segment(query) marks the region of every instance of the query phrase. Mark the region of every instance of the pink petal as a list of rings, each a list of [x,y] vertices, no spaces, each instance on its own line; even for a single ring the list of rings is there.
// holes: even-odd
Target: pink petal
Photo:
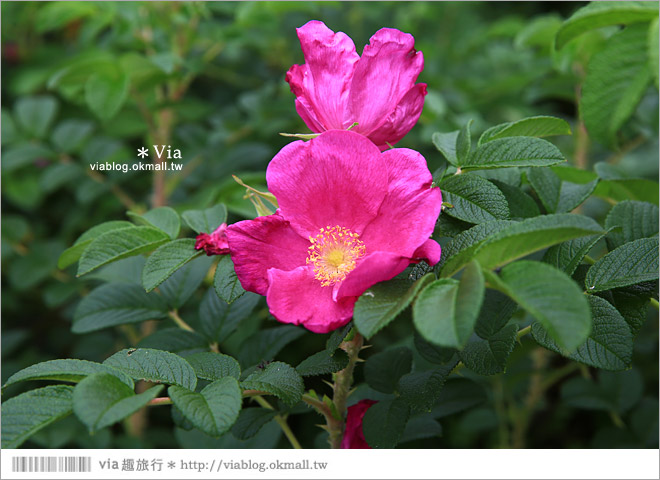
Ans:
[[[300,267],[290,271],[285,271],[273,268],[268,270],[268,280],[270,285],[267,294],[267,301],[271,314],[281,322],[302,325],[309,330],[316,333],[327,333],[347,324],[351,319],[356,298],[344,298],[337,302],[332,299],[332,287],[322,287],[320,282],[314,278],[313,270],[309,267]]]
[[[340,448],[343,449],[369,449],[371,448],[366,441],[363,432],[362,424],[364,415],[371,406],[378,402],[368,399],[363,399],[356,404],[348,407],[347,411],[346,424]]]
[[[422,112],[424,102],[424,98],[427,93],[426,88],[426,84],[420,83],[413,86],[404,96],[394,110],[368,137],[383,151],[389,148],[395,144],[411,130],[417,122]]]
[[[218,255],[224,255],[229,253],[229,248],[226,233],[227,223],[223,223],[210,234],[206,233],[200,233],[196,238],[195,249],[198,250],[203,249],[207,256]]]
[[[414,37],[395,29],[383,28],[374,34],[365,48],[355,70],[350,88],[345,123],[358,122],[356,131],[368,136],[393,113],[396,107],[413,86],[424,65],[423,53],[414,50]]]
[[[435,241],[429,238],[422,246],[417,249],[413,255],[413,259],[417,264],[417,261],[423,260],[427,262],[431,266],[435,265],[440,260],[441,254],[441,248],[439,244]]]
[[[323,132],[325,128],[318,118],[313,106],[305,94],[305,89],[303,86],[304,77],[307,73],[307,65],[293,65],[287,73],[285,79],[289,84],[292,91],[297,97],[295,103],[297,112],[301,117],[307,126],[314,132]]]
[[[385,151],[381,155],[382,164],[389,174],[389,185],[388,192],[375,219],[365,229],[360,238],[365,244],[368,252],[377,251],[391,252],[407,258],[413,258],[416,250],[427,241],[433,232],[442,204],[442,197],[439,188],[431,188],[432,176],[422,155],[414,150],[398,148]]]
[[[226,231],[229,246],[236,273],[244,289],[260,294],[265,295],[268,289],[268,269],[275,268],[286,270],[292,270],[306,263],[308,252],[309,241],[296,234],[287,221],[278,214],[258,218],[242,221],[229,226]]]
[[[308,123],[309,119],[313,117],[323,126],[323,130],[332,129],[343,129],[347,127],[343,122],[345,106],[348,98],[348,93],[355,66],[360,58],[356,52],[354,42],[343,32],[334,33],[321,21],[311,21],[296,30],[298,35],[305,60],[305,65],[300,69],[289,72],[286,79],[295,95],[306,99],[306,105],[314,109],[314,115],[310,111],[308,117],[301,115],[312,131],[320,132],[317,125]]]
[[[362,294],[369,288],[377,283],[391,279],[403,271],[410,264],[411,260],[394,253],[377,251],[368,255],[351,271],[343,282],[336,284],[333,290],[333,297],[336,299],[342,299],[345,297],[358,297]]]
[[[388,172],[383,163],[383,156],[375,145],[365,137],[351,131],[334,130],[323,133],[318,137],[307,142],[297,141],[287,145],[272,159],[267,170],[268,189],[278,200],[279,212],[301,236],[307,237],[316,235],[322,227],[338,225],[359,234],[376,215],[387,191]]]

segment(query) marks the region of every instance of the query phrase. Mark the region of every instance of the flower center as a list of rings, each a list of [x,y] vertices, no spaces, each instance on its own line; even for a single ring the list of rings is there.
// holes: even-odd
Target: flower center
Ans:
[[[341,281],[355,268],[357,260],[366,254],[365,244],[359,240],[359,235],[346,228],[338,226],[328,227],[320,229],[319,233],[314,237],[310,236],[309,256],[306,262],[314,266],[315,278],[321,282],[322,286],[329,286]]]

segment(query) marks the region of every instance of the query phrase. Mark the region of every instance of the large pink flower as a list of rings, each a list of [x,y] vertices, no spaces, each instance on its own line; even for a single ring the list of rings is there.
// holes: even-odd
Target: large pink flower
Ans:
[[[296,98],[296,110],[310,129],[318,133],[332,129],[345,130],[354,123],[359,123],[353,130],[368,137],[383,151],[404,137],[416,123],[421,113],[426,93],[426,83],[414,84],[424,65],[423,54],[415,50],[413,36],[392,28],[382,28],[372,36],[361,57],[357,53],[353,42],[344,32],[334,33],[321,21],[311,21],[297,30],[306,63],[302,65],[293,65],[285,76]]]
[[[228,227],[226,232],[237,275],[244,289],[266,296],[270,311],[277,320],[286,323],[301,324],[313,332],[325,333],[344,325],[351,319],[355,302],[362,293],[376,283],[393,278],[409,265],[423,259],[433,265],[440,259],[440,246],[430,238],[442,204],[440,189],[431,187],[432,178],[422,154],[409,149],[392,149],[382,153],[365,137],[354,132],[333,130],[307,142],[297,141],[285,146],[271,161],[267,170],[268,189],[278,200],[279,208],[275,214],[239,222]]]
[[[364,436],[363,429],[363,418],[369,408],[378,402],[368,399],[364,399],[353,405],[348,408],[345,429],[340,447],[342,449],[371,449]]]

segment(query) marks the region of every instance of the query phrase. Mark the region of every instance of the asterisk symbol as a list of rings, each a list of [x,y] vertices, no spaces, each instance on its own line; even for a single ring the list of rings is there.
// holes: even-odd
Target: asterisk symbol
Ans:
[[[170,461],[169,463],[168,461],[168,468],[172,469],[175,468],[176,465],[174,461]]]
[[[139,149],[138,150],[138,156],[142,157],[140,158],[148,157],[148,151],[146,148],[142,147]]]

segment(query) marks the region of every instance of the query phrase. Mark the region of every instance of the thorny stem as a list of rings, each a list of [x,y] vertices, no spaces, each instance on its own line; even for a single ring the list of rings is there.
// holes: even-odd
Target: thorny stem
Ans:
[[[285,416],[277,414],[274,418],[293,447],[295,449],[302,449],[302,447],[288,425]],[[271,410],[275,410],[264,398],[259,395],[251,397],[264,408]]]

